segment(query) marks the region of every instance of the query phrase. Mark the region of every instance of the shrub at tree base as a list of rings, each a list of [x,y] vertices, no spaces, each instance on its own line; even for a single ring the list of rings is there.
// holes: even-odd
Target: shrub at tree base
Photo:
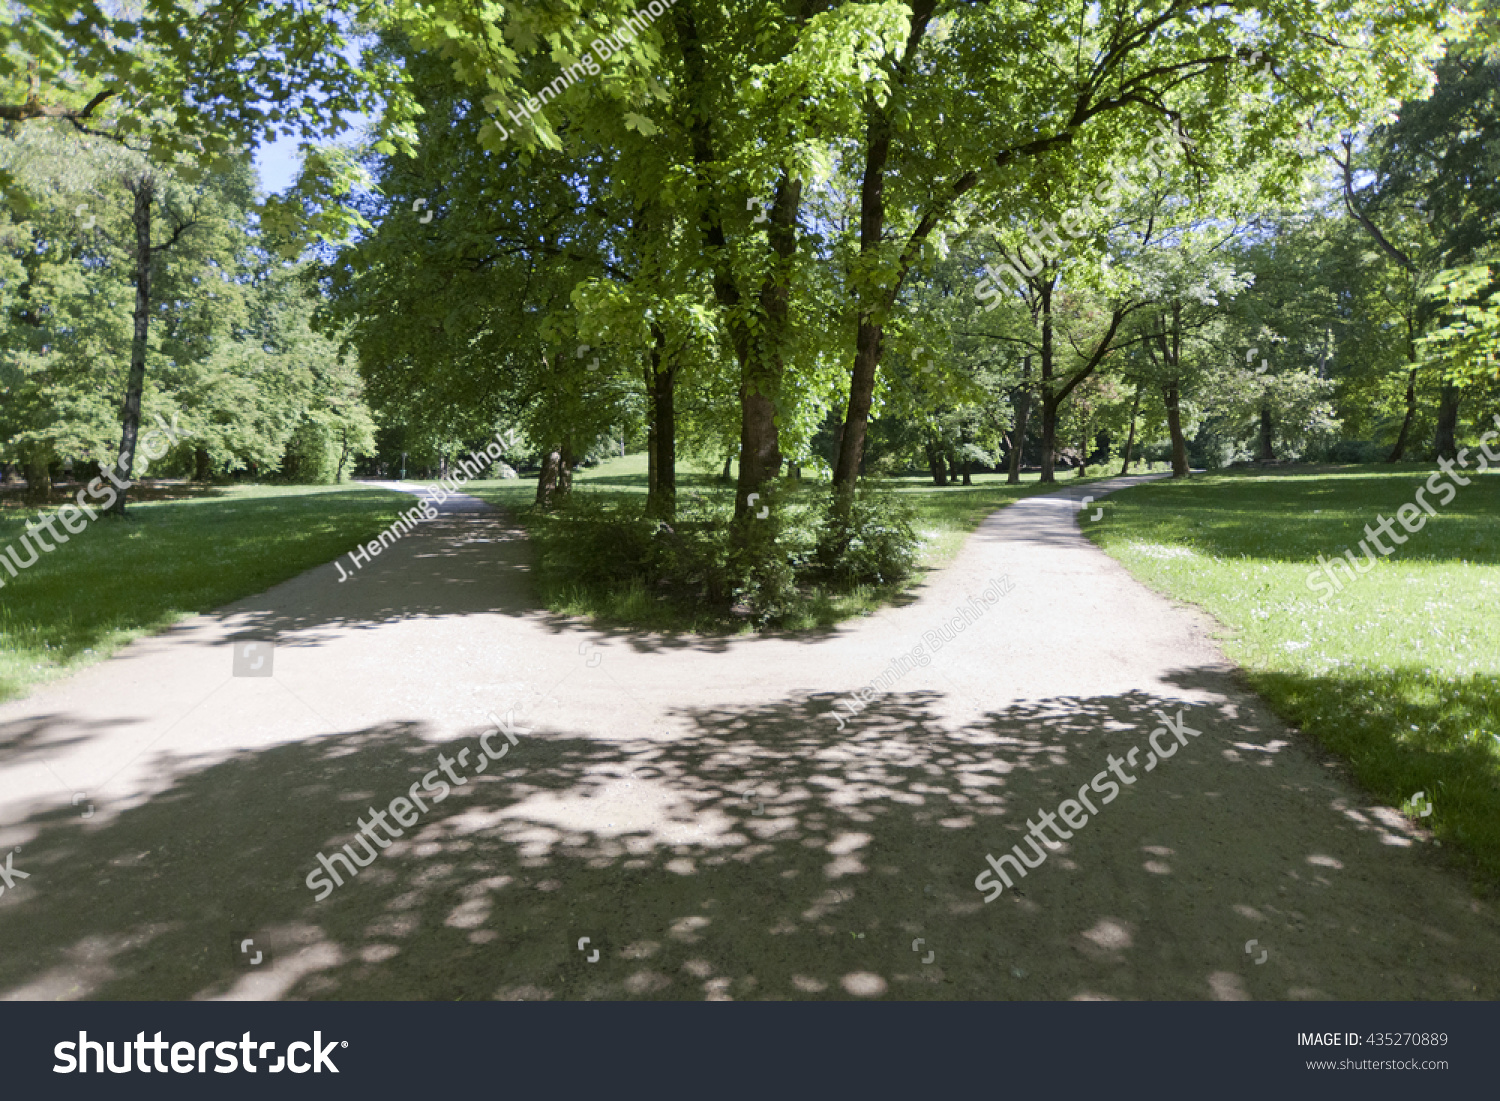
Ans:
[[[826,510],[826,517],[820,531],[815,556],[815,566],[820,577],[840,586],[899,584],[909,578],[916,566],[919,540],[912,526],[914,516],[909,506],[892,496],[861,492],[843,501],[834,499]]]
[[[842,502],[826,492],[772,493],[762,495],[755,514],[736,527],[728,495],[706,499],[691,495],[679,499],[676,519],[666,521],[646,516],[643,503],[600,500],[576,493],[565,507],[549,514],[533,514],[529,525],[538,547],[543,584],[641,593],[691,619],[707,615],[727,623],[748,620],[758,627],[785,626],[821,596],[850,592],[862,586],[899,587],[915,570],[918,543],[909,509],[895,500],[866,493]]]

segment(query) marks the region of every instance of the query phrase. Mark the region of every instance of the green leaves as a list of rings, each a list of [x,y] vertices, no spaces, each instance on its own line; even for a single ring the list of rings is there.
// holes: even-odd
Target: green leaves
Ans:
[[[626,111],[623,117],[627,129],[638,131],[644,137],[650,137],[660,132],[658,128],[646,117],[637,113]]]

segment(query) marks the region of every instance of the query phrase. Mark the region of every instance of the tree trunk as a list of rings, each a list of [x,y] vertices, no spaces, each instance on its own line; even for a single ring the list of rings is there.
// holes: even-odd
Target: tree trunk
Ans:
[[[551,448],[545,454],[539,476],[535,506],[543,511],[552,510],[558,493],[562,463],[561,448]]]
[[[925,446],[930,472],[934,485],[942,487],[947,485],[947,475],[944,457],[941,449],[936,443],[928,442]]]
[[[573,473],[577,464],[577,458],[571,448],[569,441],[565,440],[559,448],[559,463],[556,494],[559,498],[567,496],[571,493],[573,478]]]
[[[649,360],[644,369],[644,377],[647,408],[647,445],[646,449],[648,468],[647,474],[648,488],[648,514],[650,509],[650,503],[658,497],[657,451],[655,439],[654,410],[653,397],[655,382],[651,365]]]
[[[40,445],[26,457],[27,488],[24,498],[27,505],[44,505],[51,501],[52,495],[52,484],[50,472],[50,457],[48,449],[44,445]]]
[[[1400,462],[1408,445],[1411,429],[1414,422],[1416,407],[1415,385],[1417,377],[1417,367],[1412,367],[1409,372],[1405,397],[1406,411],[1396,443],[1386,461],[1390,463]]]
[[[125,400],[122,409],[122,434],[116,470],[117,483],[128,487],[133,470],[139,427],[148,342],[151,294],[151,216],[156,182],[148,173],[144,173],[126,184],[134,197],[132,222],[135,233],[134,265],[135,299],[130,369]],[[128,488],[120,488],[110,512],[124,516]]]
[[[1017,393],[1014,400],[1016,412],[1012,436],[1012,444],[1007,477],[1007,484],[1019,484],[1030,408],[1029,376],[1031,357],[1026,355],[1023,359],[1022,384]]]
[[[733,475],[732,469],[733,453],[726,455],[723,469],[720,480],[726,483],[731,482]]]
[[[853,491],[864,449],[875,380],[883,338],[883,325],[877,318],[870,301],[861,303],[856,336],[856,352],[851,378],[849,401],[833,482],[835,489],[846,494]],[[872,100],[867,102],[866,159],[861,183],[860,236],[860,257],[866,257],[884,244],[884,179],[891,141],[891,126],[883,107]]]
[[[972,462],[966,455],[962,463],[962,486],[972,486],[971,470]]]
[[[1181,426],[1179,384],[1175,380],[1163,387],[1163,395],[1171,441],[1171,446],[1173,478],[1188,478],[1189,474],[1186,445]]]
[[[1259,453],[1258,458],[1260,462],[1272,462],[1275,458],[1273,441],[1274,433],[1274,427],[1271,411],[1268,405],[1263,404],[1260,410],[1259,443]]]
[[[1053,280],[1044,281],[1039,288],[1041,300],[1041,348],[1040,352],[1042,419],[1041,468],[1040,482],[1049,484],[1055,483],[1055,461],[1056,431],[1060,398],[1053,394],[1051,386],[1053,375],[1053,329],[1050,305]]]
[[[1050,396],[1044,395],[1042,401],[1041,475],[1039,480],[1043,483],[1055,483],[1055,462],[1056,432],[1058,417],[1058,406]]]
[[[648,368],[651,385],[649,393],[652,423],[649,441],[651,456],[647,508],[647,515],[669,520],[675,519],[675,365],[667,362],[665,333],[654,325],[655,342],[651,350]]]
[[[796,248],[797,219],[802,184],[782,174],[770,212],[767,238],[775,258],[760,290],[760,304],[764,319],[753,335],[746,338],[746,354],[742,360],[740,464],[736,492],[735,521],[747,522],[753,515],[747,499],[779,474],[783,462],[775,417],[785,365],[785,352],[790,326],[791,267]]]
[[[1459,388],[1450,382],[1444,382],[1441,389],[1435,443],[1437,457],[1452,460],[1457,458],[1456,434],[1462,394]]]
[[[1136,432],[1137,419],[1141,395],[1144,388],[1142,384],[1138,384],[1136,390],[1131,412],[1128,436],[1124,451],[1124,459],[1120,473],[1122,477],[1128,474]]]

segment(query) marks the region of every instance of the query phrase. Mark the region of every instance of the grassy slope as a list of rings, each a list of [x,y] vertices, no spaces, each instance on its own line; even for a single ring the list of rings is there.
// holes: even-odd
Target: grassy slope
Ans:
[[[185,616],[207,611],[269,587],[334,558],[378,534],[413,499],[405,494],[348,487],[238,487],[216,490],[195,499],[131,505],[126,521],[99,519],[13,578],[0,570],[0,698],[16,697],[33,685],[103,659],[136,637],[164,629]],[[25,535],[25,521],[19,510],[0,519],[0,549]]]
[[[975,475],[973,487],[935,487],[927,477],[890,478],[878,484],[899,495],[916,510],[917,527],[924,540],[920,570],[938,569],[954,557],[966,538],[988,514],[1016,500],[1055,488],[1042,485],[1034,473],[1024,475],[1021,486],[1006,486],[1004,475]],[[590,617],[602,622],[649,630],[683,631],[723,629],[721,624],[684,618],[663,607],[642,591],[606,592],[571,583],[565,578],[549,577],[544,568],[540,581],[549,609],[559,614]],[[643,498],[646,492],[646,458],[642,453],[609,460],[575,476],[575,492]],[[827,626],[875,608],[889,600],[894,593],[866,589],[847,594],[811,596],[799,627]],[[525,525],[537,484],[534,476],[511,481],[471,483],[474,495],[510,510]],[[679,470],[679,494],[732,497],[733,489],[709,473]],[[1076,480],[1072,472],[1062,471],[1059,478],[1068,482]]]
[[[1092,538],[1152,588],[1204,607],[1231,630],[1226,652],[1248,670],[1251,683],[1287,719],[1348,760],[1359,780],[1378,798],[1416,813],[1410,797],[1422,790],[1434,809],[1423,821],[1492,885],[1500,878],[1500,474],[1477,477],[1417,533],[1391,555],[1324,602],[1305,583],[1319,556],[1358,550],[1364,526],[1410,502],[1434,467],[1407,465],[1322,472],[1202,476],[1183,484],[1159,483],[1114,494],[1105,522],[1085,527]]]

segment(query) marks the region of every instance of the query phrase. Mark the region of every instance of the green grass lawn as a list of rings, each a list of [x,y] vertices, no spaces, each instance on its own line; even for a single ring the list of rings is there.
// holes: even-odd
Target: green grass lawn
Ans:
[[[1203,607],[1230,630],[1224,647],[1277,712],[1347,760],[1360,781],[1376,798],[1415,813],[1410,797],[1423,791],[1433,810],[1420,820],[1486,883],[1500,882],[1500,473],[1474,477],[1445,508],[1429,493],[1437,513],[1415,534],[1396,528],[1408,541],[1361,576],[1326,598],[1306,585],[1320,554],[1331,558],[1349,548],[1362,560],[1363,527],[1409,503],[1435,467],[1406,465],[1297,472],[1222,474],[1138,487],[1112,495],[1105,519],[1085,528],[1091,538],[1153,589]]]
[[[918,577],[951,561],[966,538],[988,514],[1016,500],[1055,488],[1041,484],[1037,473],[1023,474],[1021,485],[1006,486],[1004,474],[975,474],[972,486],[935,487],[928,477],[899,477],[861,483],[895,494],[914,509],[917,531],[923,540]],[[585,617],[600,623],[656,631],[720,633],[727,628],[722,619],[669,607],[639,587],[610,587],[579,584],[560,571],[548,568],[543,538],[544,555],[539,581],[548,609],[558,614]],[[574,493],[618,501],[643,500],[647,489],[647,465],[644,453],[611,459],[574,475]],[[903,589],[864,587],[847,593],[811,592],[798,616],[786,629],[817,629],[874,610],[897,596]],[[541,519],[531,512],[537,479],[533,476],[521,479],[469,483],[472,494],[511,511],[535,536]],[[734,484],[721,482],[716,474],[683,467],[678,472],[679,499],[697,495],[732,502]],[[1058,471],[1059,483],[1078,482],[1074,471]],[[1085,481],[1099,480],[1108,475],[1101,473]]]
[[[131,640],[267,588],[336,557],[375,536],[412,502],[410,495],[346,486],[280,488],[253,486],[211,489],[192,499],[130,505],[126,520],[99,518],[14,577],[0,570],[0,700],[20,696],[31,686],[102,660]],[[13,509],[0,518],[0,548],[18,542],[37,511]]]

